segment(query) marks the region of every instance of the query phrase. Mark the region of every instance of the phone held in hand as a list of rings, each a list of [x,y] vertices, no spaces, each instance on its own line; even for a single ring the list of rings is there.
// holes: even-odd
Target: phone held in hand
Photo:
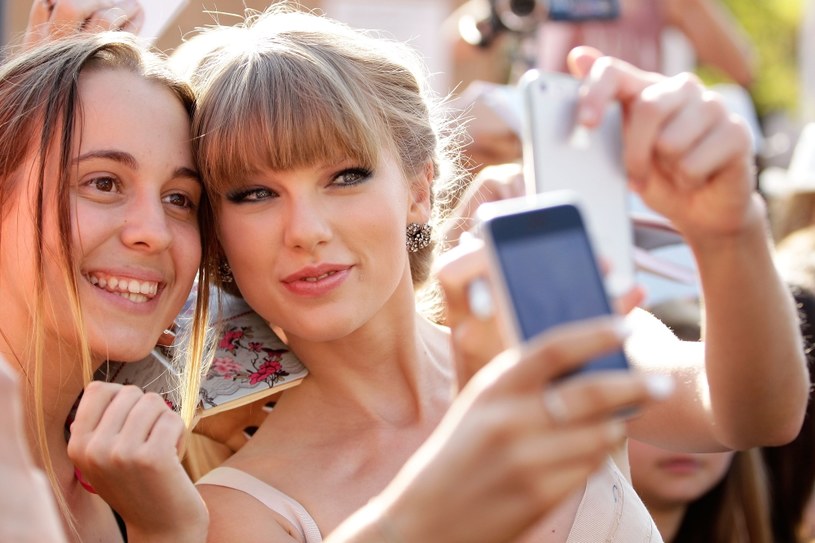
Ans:
[[[580,209],[580,203],[573,191],[558,191],[539,195],[533,198],[524,197],[483,204],[478,208],[479,228],[490,257],[491,272],[496,282],[497,304],[504,335],[516,343],[521,343],[557,325],[612,314],[611,307]],[[628,363],[623,352],[619,350],[592,361],[579,371],[627,369]]]
[[[622,154],[622,122],[619,104],[608,108],[600,125],[590,130],[576,123],[578,97],[580,82],[569,75],[532,70],[524,75],[519,83],[525,106],[524,124],[522,138],[525,182],[527,195],[567,189],[576,192],[582,204],[585,219],[593,245],[609,268],[605,279],[606,287],[611,295],[618,296],[630,290],[635,285],[635,268],[633,254],[633,230],[629,214],[629,194]]]

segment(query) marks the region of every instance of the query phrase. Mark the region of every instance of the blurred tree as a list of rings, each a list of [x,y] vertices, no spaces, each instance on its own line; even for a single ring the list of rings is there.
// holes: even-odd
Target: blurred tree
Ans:
[[[798,56],[797,47],[799,28],[802,17],[802,0],[722,0],[742,26],[754,44],[758,61],[757,77],[750,89],[759,117],[763,117],[772,112],[783,111],[795,117],[798,104],[799,85],[797,67]],[[700,70],[700,75],[708,82],[722,82],[721,76],[708,69]]]

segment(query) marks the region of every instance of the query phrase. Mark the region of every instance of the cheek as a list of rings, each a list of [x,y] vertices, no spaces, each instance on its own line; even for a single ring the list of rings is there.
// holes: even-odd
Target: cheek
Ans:
[[[201,262],[202,252],[200,232],[197,226],[193,225],[189,225],[176,230],[174,246],[174,257],[177,273],[182,278],[189,279],[190,284],[197,272]]]

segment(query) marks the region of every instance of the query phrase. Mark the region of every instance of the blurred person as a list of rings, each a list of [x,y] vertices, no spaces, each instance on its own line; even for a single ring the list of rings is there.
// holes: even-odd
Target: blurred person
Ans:
[[[67,542],[53,494],[47,476],[36,464],[29,450],[23,418],[19,377],[0,355],[0,409],[4,414],[0,423],[0,478],[5,486],[0,494],[0,541],[12,541],[16,543],[60,543]]]
[[[663,37],[667,29],[675,29],[688,40],[698,63],[714,67],[740,86],[748,88],[755,74],[752,46],[730,13],[716,0],[619,0],[619,15],[616,19],[579,22],[569,21],[546,21],[538,6],[530,16],[514,18],[522,21],[523,32],[509,32],[496,11],[499,3],[502,7],[499,12],[506,13],[511,2],[490,2],[486,0],[469,0],[451,15],[445,26],[445,35],[450,44],[453,69],[452,82],[460,95],[475,81],[513,85],[527,69],[567,72],[567,53],[577,45],[590,45],[610,56],[620,58],[646,71],[665,72],[663,64]],[[520,158],[521,148],[519,134],[508,125],[491,125],[486,129],[475,121],[468,123],[471,139],[466,150],[472,161],[472,169],[475,174],[485,165],[514,161]],[[735,95],[734,102],[741,107],[743,102],[748,102],[747,113],[752,114],[751,100],[730,88],[727,93]],[[467,112],[468,104],[456,103],[456,107]],[[483,35],[478,32],[471,36],[474,27],[483,29]]]
[[[81,30],[86,31],[120,30],[137,34],[145,22],[143,8],[139,0],[33,0],[23,41],[27,47],[56,37],[72,35]]]
[[[769,510],[769,499],[760,451],[756,449],[734,452],[690,454],[669,451],[635,440],[630,440],[628,445],[632,482],[652,516],[666,543],[770,543],[776,540],[772,537]]]

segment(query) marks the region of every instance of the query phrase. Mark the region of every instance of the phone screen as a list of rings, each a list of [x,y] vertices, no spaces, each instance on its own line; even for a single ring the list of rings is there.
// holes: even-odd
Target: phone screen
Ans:
[[[616,0],[549,0],[549,19],[557,21],[573,21],[600,20],[614,19],[619,16],[619,7]]]
[[[518,334],[525,341],[554,326],[565,323],[610,314],[611,309],[591,246],[578,209],[572,204],[541,208],[493,218],[488,223],[495,259],[500,267],[510,304],[514,309]],[[594,360],[584,369],[624,369],[628,367],[624,354],[619,351]]]

